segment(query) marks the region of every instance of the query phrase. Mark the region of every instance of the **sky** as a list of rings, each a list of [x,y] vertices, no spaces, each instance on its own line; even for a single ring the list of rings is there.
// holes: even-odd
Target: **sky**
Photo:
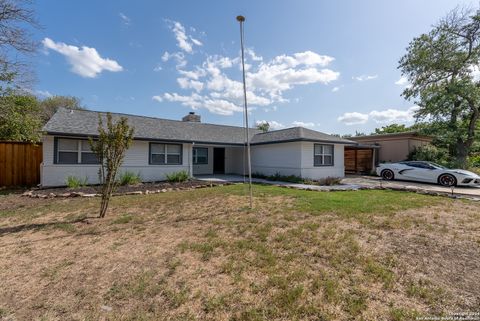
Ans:
[[[41,28],[33,31],[33,35],[40,44],[40,50],[34,58],[36,81],[34,91],[38,96],[71,95],[79,97],[88,109],[142,115],[179,120],[191,110],[202,116],[202,122],[243,126],[243,91],[240,54],[240,38],[239,25],[235,18],[239,14],[246,16],[245,29],[246,67],[249,115],[251,125],[267,120],[273,129],[301,126],[327,133],[344,134],[359,132],[371,133],[375,128],[394,123],[412,124],[415,102],[403,100],[401,93],[408,84],[397,68],[399,60],[414,37],[429,31],[432,25],[456,6],[476,4],[469,1],[437,0],[404,0],[400,1],[370,0],[316,0],[168,1],[37,1],[33,6]]]

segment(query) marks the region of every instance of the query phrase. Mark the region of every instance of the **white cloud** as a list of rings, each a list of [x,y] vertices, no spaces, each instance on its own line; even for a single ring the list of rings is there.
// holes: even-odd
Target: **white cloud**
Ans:
[[[202,82],[183,77],[181,77],[176,79],[181,88],[184,89],[193,89],[197,92],[199,92],[203,89],[204,85]]]
[[[376,75],[365,75],[355,76],[351,78],[358,81],[365,81],[372,80],[378,78],[378,75],[374,74]]]
[[[162,67],[160,64],[158,64],[154,67],[153,71],[158,72],[164,69]]]
[[[270,125],[270,129],[272,130],[276,130],[281,129],[286,127],[283,124],[273,120],[268,121],[266,120],[259,120],[261,121],[256,121],[256,126],[257,126],[264,123],[268,123]]]
[[[54,96],[49,91],[45,90],[33,90],[29,88],[22,88],[22,92],[23,91],[31,95],[35,95],[35,96],[48,98]]]
[[[411,86],[411,84],[409,82],[407,77],[402,76],[402,77],[399,78],[395,83],[395,85],[401,86],[406,88],[410,88]]]
[[[192,108],[205,108],[214,113],[225,115],[243,111],[244,96],[240,70],[241,70],[240,58],[215,54],[206,56],[201,63],[188,68],[185,52],[195,54],[194,47],[200,43],[186,33],[186,29],[179,22],[167,21],[171,24],[171,28],[175,35],[179,47],[182,51],[174,53],[165,52],[162,57],[163,63],[174,59],[178,75],[177,80],[179,88],[186,92],[178,93],[163,93],[160,97],[167,101],[173,101]],[[298,86],[312,84],[327,84],[337,79],[341,73],[326,68],[335,58],[310,51],[299,52],[288,55],[279,55],[267,61],[250,47],[245,50],[247,62],[246,66],[247,98],[250,110],[261,106],[267,111],[275,111],[278,106],[270,107],[274,104],[290,101],[284,96],[285,92]],[[196,32],[192,27],[189,31]]]
[[[181,52],[170,53],[165,51],[161,58],[163,62],[169,62],[167,61],[174,59],[172,60],[176,61],[176,67],[177,69],[185,67],[187,64],[187,60],[186,62],[185,55]]]
[[[267,112],[273,112],[277,111],[278,107],[279,106],[273,105],[275,106],[269,107],[264,108],[264,111]]]
[[[121,13],[120,11],[119,16],[124,24],[128,26],[129,25],[131,24],[131,19],[123,13]]]
[[[377,123],[395,123],[410,122],[414,121],[414,113],[420,108],[417,106],[412,106],[406,110],[390,109],[385,110],[381,111],[374,110],[369,113],[370,118]]]
[[[469,67],[471,77],[472,77],[475,82],[476,80],[476,82],[480,80],[480,69],[478,65],[473,65]]]
[[[293,126],[298,127],[306,127],[308,128],[315,127],[315,123],[311,122],[294,121],[292,123]]]
[[[223,115],[231,115],[235,112],[242,112],[243,108],[231,102],[221,99],[213,99],[206,96],[202,96],[195,93],[188,95],[180,95],[176,93],[165,93],[163,97],[165,100],[173,102],[178,102],[185,106],[188,106],[194,109],[197,109],[201,107],[205,108],[211,112],[216,114]]]
[[[35,90],[35,93],[39,96],[49,98],[47,97],[51,97],[54,95],[50,93],[51,92],[44,90],[46,91],[40,90]]]
[[[246,74],[247,88],[247,98],[249,106],[258,106],[267,107],[274,103],[280,103],[288,101],[283,95],[285,91],[290,90],[296,86],[318,83],[326,84],[339,78],[339,73],[329,69],[317,67],[334,60],[330,57],[319,55],[310,51],[302,53],[296,53],[290,56],[284,55],[278,56],[267,62],[262,62],[255,53],[257,63],[252,65],[251,70]],[[243,91],[243,82],[231,79],[227,71],[235,65],[239,65],[240,61],[238,57],[233,58],[217,55],[209,55],[201,65],[194,66],[193,70],[186,70],[177,66],[178,73],[182,76],[177,79],[181,89],[192,89],[197,93],[203,90],[207,91],[201,98],[187,99],[188,95],[175,96],[171,101],[176,101],[193,108],[203,107],[215,113],[231,115],[233,112],[242,110],[244,96]],[[163,56],[162,60],[176,59],[181,62],[184,57],[166,52]],[[164,94],[163,98],[169,100]],[[223,112],[221,108],[227,108]]]
[[[369,117],[368,114],[364,114],[357,112],[347,112],[337,118],[337,121],[341,122],[347,125],[351,125],[364,124],[368,121]]]
[[[198,46],[202,46],[203,44],[202,42],[197,39],[196,39],[192,37],[190,37],[190,39],[194,44]]]
[[[334,92],[338,92],[340,89],[340,87],[338,86],[335,87],[331,89],[333,90],[330,91]]]
[[[55,42],[49,38],[44,38],[42,42],[45,48],[53,50],[65,56],[70,65],[72,66],[71,71],[83,77],[92,78],[96,77],[99,74],[104,71],[118,72],[123,70],[123,67],[114,60],[101,57],[95,48],[85,46],[79,47],[59,42]]]
[[[160,96],[156,95],[157,96],[153,96],[152,99],[153,100],[157,101],[158,102],[162,102],[163,100],[164,99]]]
[[[263,57],[262,56],[258,56],[252,48],[247,48],[246,47],[245,52],[248,57],[254,61],[263,61]]]
[[[180,22],[167,20],[171,25],[170,27],[175,36],[177,42],[177,46],[182,50],[188,53],[192,53],[193,51],[193,47],[194,45],[198,46],[202,46],[203,45],[201,41],[192,37],[192,36],[186,34],[186,32],[185,28]]]
[[[197,67],[197,69],[192,71],[178,70],[179,73],[184,76],[192,79],[197,80],[201,77],[205,76],[206,74],[205,70],[201,69]]]
[[[356,112],[348,112],[344,114],[337,118],[337,121],[341,122],[347,125],[356,125],[363,124],[367,123],[370,119],[377,123],[404,123],[413,122],[415,119],[415,114],[419,107],[417,106],[413,106],[405,110],[401,110],[392,108],[380,111],[374,110],[368,113],[368,114]]]

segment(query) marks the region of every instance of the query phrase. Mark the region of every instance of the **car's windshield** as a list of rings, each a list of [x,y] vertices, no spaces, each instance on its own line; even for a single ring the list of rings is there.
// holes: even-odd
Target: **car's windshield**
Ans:
[[[435,163],[429,162],[430,165],[439,169],[447,169],[447,168],[441,165]]]

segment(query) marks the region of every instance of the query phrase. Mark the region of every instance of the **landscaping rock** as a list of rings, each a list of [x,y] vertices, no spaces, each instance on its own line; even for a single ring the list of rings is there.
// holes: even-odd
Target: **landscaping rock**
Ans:
[[[143,191],[132,191],[134,192],[129,192],[123,194],[125,195],[142,195],[143,193]]]
[[[102,308],[100,309],[107,312],[111,312],[113,309],[112,307],[104,305],[103,305],[99,308]]]
[[[29,190],[31,191],[27,191],[22,194],[22,196],[32,197],[31,196],[33,195],[33,191]]]

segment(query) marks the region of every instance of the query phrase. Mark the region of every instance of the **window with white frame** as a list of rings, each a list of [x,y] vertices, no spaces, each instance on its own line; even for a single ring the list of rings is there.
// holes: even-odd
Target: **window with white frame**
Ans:
[[[182,144],[170,144],[154,143],[150,143],[150,164],[157,165],[178,165],[182,164]]]
[[[99,162],[97,156],[92,151],[89,144],[88,140],[83,140],[67,138],[55,138],[55,144],[56,148],[55,155],[55,163],[60,164],[98,164]]]
[[[333,156],[334,149],[334,145],[316,144],[314,144],[314,166],[333,166],[334,164],[334,154]]]
[[[193,150],[193,164],[195,165],[208,164],[208,148],[200,147],[194,147]]]

